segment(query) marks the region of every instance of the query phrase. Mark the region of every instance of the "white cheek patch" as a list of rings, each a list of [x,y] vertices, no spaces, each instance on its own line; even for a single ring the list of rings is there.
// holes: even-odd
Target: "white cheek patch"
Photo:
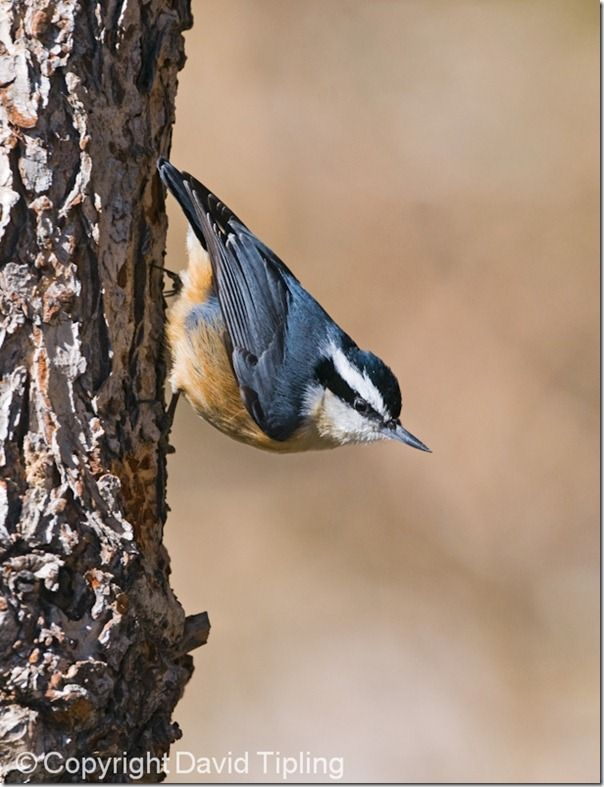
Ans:
[[[341,445],[352,443],[372,442],[378,440],[384,439],[384,435],[376,423],[365,418],[327,389],[318,386],[308,390],[305,403],[307,415],[322,439],[331,445]]]
[[[316,417],[322,406],[323,397],[325,393],[325,389],[318,385],[314,385],[307,388],[303,401],[303,412],[305,416]]]
[[[341,444],[353,442],[370,442],[381,439],[383,435],[374,422],[367,419],[343,402],[331,391],[327,390],[323,399],[322,424],[325,431],[331,438]]]
[[[347,382],[349,386],[368,402],[375,410],[383,416],[387,415],[384,401],[379,391],[370,379],[365,373],[361,373],[357,368],[352,365],[343,352],[333,344],[330,344],[329,351],[336,370],[341,377]]]

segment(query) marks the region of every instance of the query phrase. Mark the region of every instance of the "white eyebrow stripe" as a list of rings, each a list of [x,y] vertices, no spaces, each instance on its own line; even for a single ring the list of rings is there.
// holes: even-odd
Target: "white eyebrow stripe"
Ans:
[[[342,350],[337,347],[333,344],[330,344],[329,349],[335,368],[339,375],[347,382],[349,386],[368,402],[373,408],[379,412],[382,416],[386,416],[386,408],[382,397],[379,391],[370,379],[365,373],[361,373],[356,367],[352,365]]]

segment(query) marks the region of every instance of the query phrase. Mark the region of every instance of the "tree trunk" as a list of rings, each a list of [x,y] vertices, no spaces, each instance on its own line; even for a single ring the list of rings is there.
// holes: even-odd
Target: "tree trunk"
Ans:
[[[162,542],[165,507],[164,383],[162,273],[151,264],[162,264],[166,225],[162,190],[155,169],[156,157],[169,151],[178,71],[184,63],[182,30],[191,25],[189,0],[0,0],[0,468],[0,775],[8,781],[125,781],[126,758],[164,755],[179,733],[170,716],[193,670],[189,651],[207,638],[207,618],[200,614],[187,620],[168,583],[169,560]],[[77,762],[83,757],[118,758],[106,773],[82,771]],[[149,759],[144,781],[160,780],[162,769]]]

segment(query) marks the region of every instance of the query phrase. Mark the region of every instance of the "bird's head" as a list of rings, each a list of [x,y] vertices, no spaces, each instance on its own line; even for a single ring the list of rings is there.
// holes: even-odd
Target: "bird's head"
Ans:
[[[369,442],[385,439],[394,439],[424,451],[431,451],[423,443],[403,428],[399,420],[402,404],[400,388],[396,378],[390,369],[380,358],[369,352],[361,350],[354,344],[340,346],[331,342],[325,350],[315,370],[315,379],[307,395],[307,406],[308,412],[322,438],[334,444]]]

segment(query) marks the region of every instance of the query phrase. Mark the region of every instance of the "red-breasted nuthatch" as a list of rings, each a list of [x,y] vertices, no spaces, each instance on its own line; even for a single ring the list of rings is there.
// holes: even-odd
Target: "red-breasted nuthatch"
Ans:
[[[167,335],[171,353],[171,384],[175,393],[183,392],[199,416],[233,438],[261,449],[291,452],[392,438],[427,452],[429,448],[400,425],[401,395],[397,378],[378,357],[360,348],[329,316],[280,259],[250,231],[234,213],[191,175],[181,172],[165,159],[158,159],[160,177],[178,201],[189,222],[188,248],[189,261],[176,302],[168,314]]]

